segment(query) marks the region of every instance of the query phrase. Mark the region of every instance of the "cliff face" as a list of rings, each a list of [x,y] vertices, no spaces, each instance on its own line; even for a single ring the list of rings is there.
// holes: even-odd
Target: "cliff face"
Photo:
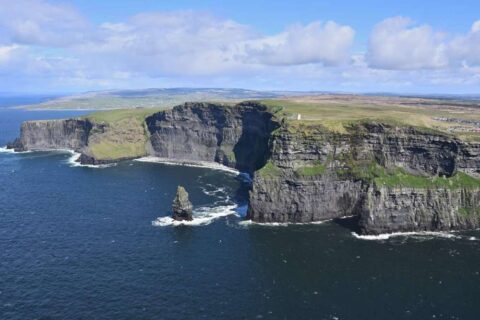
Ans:
[[[66,149],[79,150],[83,148],[88,144],[88,139],[92,125],[88,120],[71,119],[67,120],[32,121],[24,122],[21,127],[21,137],[7,146],[18,151],[56,149]]]
[[[368,189],[366,200],[360,218],[359,225],[363,234],[373,234],[413,231],[440,231],[474,229],[480,227],[480,188],[470,189],[461,188],[453,190],[447,188],[429,189],[376,187],[372,186]]]
[[[408,127],[396,127],[375,123],[366,123],[360,126],[352,127],[351,130],[357,130],[357,138],[360,145],[355,146],[356,151],[365,157],[373,156],[380,165],[387,167],[402,167],[413,173],[427,175],[440,175],[451,176],[459,170],[471,170],[475,171],[480,169],[480,145],[477,143],[466,143],[436,132]]]
[[[169,159],[217,162],[253,174],[254,178],[249,198],[248,218],[260,222],[313,222],[355,215],[359,216],[358,228],[365,234],[405,231],[468,229],[480,227],[480,143],[465,142],[432,130],[372,122],[357,122],[335,132],[315,123],[280,121],[271,109],[253,101],[232,106],[203,103],[190,103],[150,115],[144,122],[127,119],[117,122],[116,126],[81,119],[25,122],[22,126],[21,137],[8,146],[20,151],[42,149],[73,149],[82,153],[80,160],[85,163],[101,164],[111,160],[108,156],[113,155],[114,160],[150,155]]]
[[[253,187],[250,193],[250,200],[248,214],[248,218],[258,222],[285,222],[303,223],[326,220],[334,218],[338,218],[351,215],[357,212],[363,195],[363,191],[361,187],[361,182],[349,181],[343,181],[333,176],[323,176],[316,179],[309,179],[293,177],[271,178],[255,177]]]
[[[126,159],[131,159],[147,155],[145,150],[147,139],[143,122],[130,119],[121,120],[113,125],[104,121],[94,121],[90,119],[69,119],[65,120],[26,121],[22,124],[20,137],[6,146],[17,151],[38,150],[61,149],[68,149],[81,153],[80,162],[83,164],[91,164],[95,165],[106,164]]]
[[[275,129],[278,125],[264,106],[253,103],[245,103],[230,107],[205,103],[189,103],[166,111],[157,113],[145,119],[150,136],[150,147],[149,154],[159,157],[180,160],[192,160],[217,162],[247,172],[252,173],[263,166],[268,157],[268,143],[271,131]]]
[[[285,125],[274,133],[270,142],[271,156],[270,161],[267,166],[259,171],[255,176],[251,193],[248,215],[253,220],[263,222],[312,222],[351,215],[356,212],[362,198],[362,182],[358,180],[348,179],[339,176],[334,169],[336,165],[333,157],[350,147],[348,137],[335,134],[316,129],[305,134],[302,128],[292,129]]]
[[[460,173],[474,174],[478,172],[480,158],[478,154],[479,144],[466,143],[435,132],[406,127],[398,127],[375,123],[351,125],[345,133],[333,133],[318,127],[295,127],[283,126],[273,134],[270,142],[271,156],[269,164],[256,174],[250,195],[249,218],[262,222],[305,222],[323,220],[359,214],[359,227],[364,234],[375,234],[388,232],[465,229],[479,227],[480,211],[476,209],[480,204],[480,186],[477,180],[460,181]]]

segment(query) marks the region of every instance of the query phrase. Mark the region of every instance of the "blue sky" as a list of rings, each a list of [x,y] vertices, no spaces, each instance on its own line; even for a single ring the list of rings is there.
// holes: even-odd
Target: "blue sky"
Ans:
[[[353,92],[449,93],[480,93],[480,3],[471,0],[449,1],[303,1],[188,1],[118,0],[114,1],[0,0],[0,91],[23,92],[71,92],[117,88],[170,87],[240,87],[254,89],[346,91]]]

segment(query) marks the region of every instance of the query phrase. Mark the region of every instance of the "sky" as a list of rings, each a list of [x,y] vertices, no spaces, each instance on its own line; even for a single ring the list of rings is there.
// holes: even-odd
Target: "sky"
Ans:
[[[0,92],[25,93],[68,93],[94,90],[175,87],[216,87],[276,90],[355,92],[382,92],[416,94],[480,94],[480,2],[468,0],[379,1],[375,0],[297,1],[216,1],[177,0],[173,1],[133,0],[98,1],[90,0],[0,0]]]

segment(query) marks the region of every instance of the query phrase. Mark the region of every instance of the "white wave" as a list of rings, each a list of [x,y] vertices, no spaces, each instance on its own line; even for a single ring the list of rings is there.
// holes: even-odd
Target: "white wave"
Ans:
[[[7,153],[12,154],[10,153],[14,153],[16,152],[12,149],[7,149],[6,145],[5,147],[0,147],[0,153]]]
[[[9,149],[5,146],[6,147],[0,147],[0,153],[13,154],[21,154],[30,153],[33,151],[14,151],[13,149]]]
[[[391,238],[398,237],[407,237],[411,236],[416,237],[429,237],[450,238],[448,239],[455,238],[462,238],[451,233],[443,232],[436,232],[424,231],[422,232],[400,232],[390,233],[375,235],[360,235],[354,232],[351,233],[355,238],[365,240],[387,240]]]
[[[205,187],[201,187],[202,192],[207,195],[212,196],[225,195],[226,193],[226,191],[224,187],[220,187],[216,188],[213,185],[208,185]],[[208,188],[214,188],[216,189],[210,190],[206,189]]]
[[[167,165],[183,166],[194,167],[205,168],[222,171],[230,173],[235,175],[239,175],[241,173],[237,170],[217,163],[212,162],[202,161],[197,161],[179,160],[164,158],[148,156],[133,160],[135,161],[153,163],[159,163]]]
[[[71,155],[72,156],[67,159],[67,163],[72,167],[79,167],[96,168],[96,169],[100,168],[104,168],[111,167],[116,165],[116,163],[99,165],[83,164],[79,163],[78,161],[81,155],[81,153],[76,152],[72,150],[64,150],[71,154]]]
[[[323,224],[332,220],[315,221],[311,222],[300,223],[284,222],[286,223],[274,222],[257,222],[250,220],[245,220],[240,222],[239,221],[239,225],[244,226],[249,226],[253,225],[269,227],[281,227],[296,226],[317,225]]]
[[[215,220],[219,218],[236,214],[235,210],[237,207],[236,203],[231,205],[222,206],[214,207],[202,207],[198,208],[193,211],[193,220],[189,221],[177,221],[169,216],[156,218],[158,220],[152,221],[152,225],[161,227],[172,226],[202,226],[207,225],[211,223]]]
[[[356,215],[346,215],[348,216],[344,216],[337,218],[339,220],[350,219],[358,216]]]
[[[238,206],[235,211],[237,216],[240,218],[245,218],[247,214],[248,209],[248,205],[241,205],[243,206]]]
[[[269,227],[286,227],[290,224],[286,223],[280,223],[276,222],[268,223],[262,223],[256,222],[252,220],[243,220],[245,221],[241,221],[238,223],[240,226],[244,226],[246,227],[254,225]]]

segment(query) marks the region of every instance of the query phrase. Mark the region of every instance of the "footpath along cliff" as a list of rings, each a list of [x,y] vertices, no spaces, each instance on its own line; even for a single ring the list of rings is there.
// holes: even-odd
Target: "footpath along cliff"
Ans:
[[[463,140],[437,130],[374,120],[353,121],[339,131],[333,131],[319,123],[304,121],[289,121],[279,108],[270,107],[256,102],[245,102],[233,106],[205,103],[190,103],[135,119],[127,117],[114,123],[89,117],[78,119],[24,122],[20,137],[7,146],[18,151],[52,149],[72,149],[82,154],[80,161],[84,163],[97,164],[146,156],[153,156],[175,160],[217,162],[254,176],[249,198],[248,218],[258,222],[277,222],[304,223],[357,215],[359,232],[367,234],[408,231],[462,230],[480,227],[480,181],[477,177],[480,171],[480,143]]]

